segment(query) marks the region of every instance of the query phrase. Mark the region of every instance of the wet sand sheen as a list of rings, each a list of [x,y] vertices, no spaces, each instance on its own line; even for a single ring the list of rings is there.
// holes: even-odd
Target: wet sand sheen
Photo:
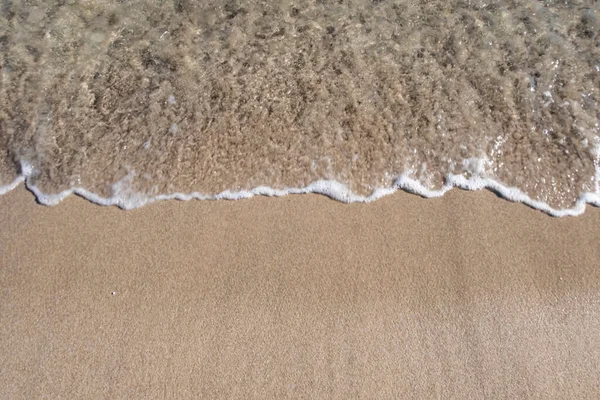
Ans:
[[[335,180],[361,196],[390,185],[402,173],[431,189],[440,189],[447,173],[486,177],[520,189],[528,196],[557,208],[570,208],[582,193],[598,193],[600,149],[599,132],[600,60],[598,4],[594,2],[516,1],[280,1],[260,3],[249,1],[138,1],[64,4],[50,1],[12,1],[2,8],[0,20],[2,71],[0,172],[4,185],[16,177],[23,163],[32,167],[29,183],[50,194],[78,186],[102,196],[120,195],[154,196],[176,192],[210,194],[267,186],[275,189],[304,187],[318,179]]]

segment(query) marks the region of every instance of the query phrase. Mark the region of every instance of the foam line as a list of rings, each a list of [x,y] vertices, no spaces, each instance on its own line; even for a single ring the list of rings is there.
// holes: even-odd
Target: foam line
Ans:
[[[341,183],[333,180],[318,180],[305,187],[278,189],[262,186],[249,190],[234,192],[228,190],[215,195],[206,195],[198,192],[165,194],[149,196],[127,190],[127,182],[132,178],[132,173],[113,185],[112,190],[113,195],[109,197],[103,197],[80,187],[71,188],[56,194],[46,194],[30,182],[28,178],[33,172],[33,168],[26,163],[22,163],[23,174],[11,183],[0,188],[0,194],[4,194],[18,186],[21,182],[25,182],[26,187],[34,194],[39,202],[46,205],[56,205],[73,193],[99,205],[114,205],[127,210],[137,208],[157,201],[174,199],[186,201],[194,199],[203,200],[216,200],[221,199],[234,200],[250,198],[256,195],[271,196],[284,196],[290,194],[299,194],[312,193],[321,194],[344,203],[361,202],[368,203],[401,190],[428,198],[440,197],[453,188],[459,188],[472,191],[477,190],[488,189],[493,191],[509,201],[522,203],[556,217],[573,216],[581,215],[585,210],[587,203],[600,208],[600,193],[583,193],[572,207],[567,209],[556,209],[541,201],[532,199],[518,188],[506,186],[497,181],[476,175],[468,179],[461,175],[450,174],[446,176],[444,187],[438,190],[430,190],[418,181],[406,175],[399,176],[394,182],[392,187],[376,189],[370,196],[357,195]],[[596,177],[600,177],[599,170]]]
[[[2,186],[0,186],[0,195],[2,195],[11,191],[16,188],[19,184],[25,181],[25,177],[21,175],[22,176],[17,177],[14,181],[6,185]]]

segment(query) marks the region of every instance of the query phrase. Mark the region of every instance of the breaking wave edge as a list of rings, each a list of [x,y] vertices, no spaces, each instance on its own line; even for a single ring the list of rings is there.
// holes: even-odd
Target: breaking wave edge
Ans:
[[[462,175],[447,174],[442,188],[435,190],[429,189],[417,180],[406,175],[402,175],[396,178],[391,187],[377,188],[368,196],[356,195],[346,185],[334,180],[317,180],[304,187],[294,188],[275,189],[265,186],[256,187],[250,190],[234,191],[227,190],[215,195],[206,195],[199,192],[183,193],[179,192],[152,196],[129,190],[126,184],[127,177],[112,185],[111,197],[103,197],[82,187],[74,187],[56,194],[47,194],[28,181],[33,169],[29,166],[22,165],[22,174],[9,184],[0,187],[0,195],[7,193],[24,183],[26,188],[35,195],[38,202],[44,205],[56,205],[72,194],[80,196],[95,204],[106,206],[115,206],[127,210],[138,208],[162,200],[175,200],[188,201],[193,199],[202,200],[235,200],[251,198],[257,195],[277,197],[293,194],[320,194],[344,203],[351,203],[355,202],[368,203],[401,190],[427,198],[437,198],[454,188],[472,191],[487,189],[509,201],[521,203],[555,217],[576,216],[583,214],[587,204],[600,208],[600,193],[587,192],[580,195],[571,208],[556,209],[544,202],[533,199],[518,188],[507,186],[495,180],[480,176],[472,176],[468,178]]]

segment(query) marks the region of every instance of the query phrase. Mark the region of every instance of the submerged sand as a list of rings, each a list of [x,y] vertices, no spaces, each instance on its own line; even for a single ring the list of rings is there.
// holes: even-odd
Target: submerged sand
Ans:
[[[370,1],[287,1],[213,0],[68,2],[41,0],[12,0],[0,6],[1,91],[0,98],[0,185],[13,181],[27,164],[29,182],[49,194],[79,186],[104,197],[138,194],[149,196],[174,192],[211,194],[268,186],[276,189],[303,187],[320,178],[338,181],[358,194],[367,195],[377,188],[391,186],[395,178],[404,173],[431,189],[441,188],[448,173],[484,176],[521,189],[526,195],[559,208],[571,207],[583,192],[598,193],[600,176],[599,104],[600,96],[600,26],[597,1]]]

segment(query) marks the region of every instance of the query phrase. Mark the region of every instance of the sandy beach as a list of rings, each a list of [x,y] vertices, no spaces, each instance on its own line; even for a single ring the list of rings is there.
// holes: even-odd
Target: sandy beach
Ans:
[[[372,0],[206,0],[109,0],[103,1],[3,0],[0,7],[0,193],[26,182],[0,198],[0,399],[599,399],[600,386],[600,3],[596,1]],[[171,196],[230,199],[146,203]],[[312,194],[230,200],[256,194],[281,194],[304,191]],[[132,211],[98,205],[74,195],[56,203],[73,191],[98,203],[117,204]],[[349,203],[373,200],[397,187],[405,190],[367,204]],[[580,214],[585,203],[592,204],[581,217],[555,218],[548,215]]]
[[[491,193],[453,190],[443,198],[427,200],[401,192],[369,204],[342,204],[317,194],[232,201],[161,202],[132,211],[97,206],[73,195],[56,207],[40,206],[23,187],[0,197],[0,399],[61,398],[168,399],[267,398],[596,398],[600,381],[600,279],[598,233],[600,210],[592,207],[578,218],[553,218],[525,206],[500,199]]]

